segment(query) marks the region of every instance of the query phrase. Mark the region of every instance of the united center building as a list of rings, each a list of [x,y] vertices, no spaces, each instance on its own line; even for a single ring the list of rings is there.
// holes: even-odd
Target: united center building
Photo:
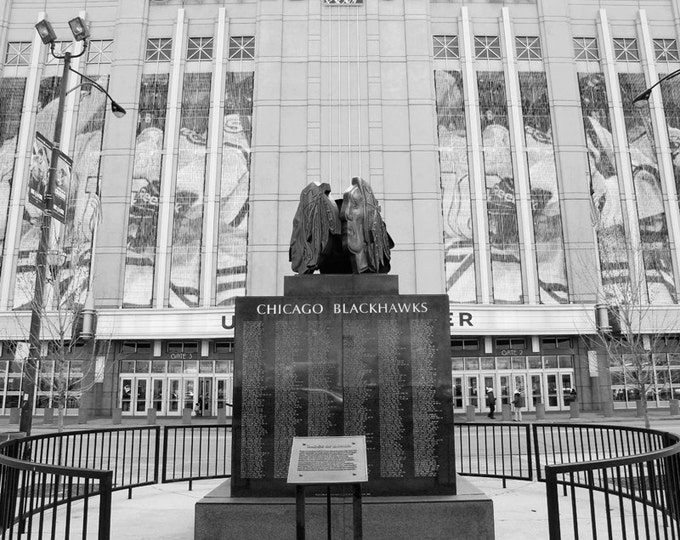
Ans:
[[[145,415],[148,408],[172,417],[188,407],[210,416],[232,403],[234,298],[283,294],[283,277],[292,274],[287,251],[300,191],[311,182],[327,182],[338,199],[356,175],[370,182],[395,245],[390,264],[404,294],[449,294],[454,411],[484,410],[484,387],[492,386],[505,403],[517,388],[525,391],[529,411],[540,401],[548,411],[568,408],[574,389],[582,408],[630,407],[637,398],[633,376],[594,340],[604,291],[639,274],[640,298],[656,322],[644,327],[654,359],[648,404],[661,407],[680,395],[680,312],[678,308],[680,213],[677,184],[680,179],[680,79],[667,81],[638,109],[632,99],[663,76],[679,68],[680,0],[517,0],[513,1],[341,0],[111,0],[53,1],[5,0],[0,8],[0,333],[0,415],[20,404],[38,242],[40,205],[35,200],[55,124],[62,67],[38,38],[33,25],[47,16],[59,35],[55,50],[79,53],[82,43],[72,43],[66,22],[79,14],[88,21],[92,35],[87,52],[71,65],[97,84],[70,73],[61,143],[68,195],[64,224],[55,221],[48,260],[45,326],[58,317],[60,298],[96,312],[94,339],[73,341],[63,363],[49,358],[54,346],[46,339],[36,398],[37,412],[54,405],[54,380],[65,376],[73,395],[66,406],[103,416],[120,407],[125,415]],[[124,118],[115,118],[99,85],[128,111]]]

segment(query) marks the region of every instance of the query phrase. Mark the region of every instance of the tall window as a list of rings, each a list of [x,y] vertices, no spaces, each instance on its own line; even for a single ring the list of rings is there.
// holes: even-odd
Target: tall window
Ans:
[[[540,302],[545,303],[568,303],[568,291],[561,215],[548,92],[546,76],[544,72],[519,72],[520,93],[522,104],[525,143],[530,187],[535,249],[538,275]]]
[[[523,303],[521,263],[514,177],[510,140],[505,83],[503,72],[497,71],[479,71],[477,75],[477,81],[481,118],[484,170],[485,176],[488,228],[493,288],[493,299],[495,303]]]
[[[224,119],[223,128],[222,168],[219,189],[219,214],[216,280],[216,305],[233,305],[235,297],[245,295],[247,231],[249,207],[250,166],[250,148],[252,127],[253,72],[228,72],[226,78]]]
[[[444,222],[446,289],[452,301],[459,302],[476,302],[475,263],[470,184],[469,174],[463,81],[461,71],[436,70],[435,77],[440,173]]]

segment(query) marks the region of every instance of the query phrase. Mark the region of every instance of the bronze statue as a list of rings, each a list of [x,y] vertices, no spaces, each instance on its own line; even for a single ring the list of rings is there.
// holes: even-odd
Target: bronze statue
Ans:
[[[380,207],[369,184],[359,177],[353,177],[351,186],[344,193],[340,214],[342,225],[342,236],[343,246],[349,254],[353,273],[388,273],[390,269],[390,251],[394,244],[380,215]]]
[[[326,183],[311,183],[301,191],[300,200],[293,222],[293,228],[289,251],[289,257],[293,271],[302,274],[312,273],[319,268],[325,274],[327,264],[336,257],[337,252],[341,250],[341,226],[337,204],[329,198],[330,185]]]
[[[387,273],[390,269],[390,249],[395,245],[388,233],[380,215],[380,208],[369,184],[359,177],[353,177],[351,186],[344,192],[342,200],[333,201],[329,198],[330,188],[328,184],[311,183],[302,191],[298,208],[294,220],[289,253],[292,269],[298,273],[312,273],[317,269],[322,273]]]

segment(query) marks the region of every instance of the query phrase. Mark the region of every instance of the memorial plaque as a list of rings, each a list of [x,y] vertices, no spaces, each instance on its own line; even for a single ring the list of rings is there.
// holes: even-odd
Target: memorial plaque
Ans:
[[[316,296],[248,297],[237,299],[235,321],[235,368],[232,491],[233,496],[270,496],[293,495],[294,488],[286,484],[292,441],[296,437],[365,436],[368,460],[368,481],[363,492],[378,495],[455,494],[455,471],[452,428],[451,378],[449,352],[448,297],[444,295],[384,295],[371,296]]]
[[[287,482],[291,484],[320,484],[365,482],[368,480],[366,442],[364,436],[345,436],[341,437],[295,437],[293,441]]]

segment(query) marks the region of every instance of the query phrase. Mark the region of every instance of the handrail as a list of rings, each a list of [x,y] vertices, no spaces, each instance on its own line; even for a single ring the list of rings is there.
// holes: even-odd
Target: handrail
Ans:
[[[635,455],[615,458],[607,458],[599,460],[573,463],[553,464],[545,466],[546,474],[549,469],[553,474],[564,474],[570,472],[576,472],[593,470],[617,466],[624,466],[647,461],[651,458],[655,459],[668,457],[680,454],[680,439],[672,446],[657,450]]]
[[[579,537],[579,510],[576,501],[579,496],[575,488],[579,488],[588,494],[590,527],[595,531],[598,503],[603,504],[609,537],[622,537],[668,538],[668,528],[672,533],[672,538],[680,538],[680,438],[670,433],[661,433],[668,446],[640,454],[587,461],[545,465],[546,499],[550,540],[560,540],[562,524],[560,519],[559,486],[563,486],[563,495],[570,497],[571,521],[575,536]],[[628,509],[624,503],[624,499],[629,501],[633,508],[632,519],[627,516]],[[641,515],[638,521],[636,505],[640,506]],[[612,535],[613,526],[618,527],[616,534]],[[596,502],[596,494],[599,494],[600,500]]]
[[[455,423],[457,472],[462,475],[493,477],[503,479],[531,480],[535,470],[538,479],[546,482],[551,539],[559,539],[559,485],[575,502],[579,489],[588,494],[591,516],[602,510],[594,501],[600,497],[608,521],[617,500],[629,500],[642,514],[641,523],[650,530],[663,526],[677,526],[680,515],[680,437],[663,431],[613,424],[517,423],[480,423]],[[128,489],[131,498],[133,488],[158,483],[188,481],[190,490],[194,479],[229,478],[231,462],[230,424],[198,424],[124,427],[45,434],[0,442],[0,538],[6,526],[19,528],[31,527],[31,514],[82,499],[85,505],[91,497],[100,496],[100,531],[110,528],[110,503],[112,490]],[[99,489],[89,484],[99,480]],[[648,523],[648,514],[655,519]],[[108,538],[103,531],[99,538]]]
[[[101,540],[110,540],[112,484],[113,472],[30,462],[0,453],[0,533],[4,539],[9,531],[9,538],[13,537],[16,525],[18,538],[27,531],[29,539],[34,527],[33,516],[38,515],[39,519],[36,525],[38,538],[51,533],[51,538],[55,537],[57,507],[65,505],[70,516],[71,503],[83,499],[87,500],[91,497],[99,496],[99,510],[97,524],[97,537]],[[82,526],[82,537],[87,538],[87,512],[84,513]],[[45,513],[52,509],[51,529],[49,524],[45,525]],[[0,447],[4,450],[19,439],[0,443]],[[91,490],[90,480],[99,482],[96,490]],[[72,523],[68,522],[66,528],[67,534]],[[80,480],[84,480],[82,493]]]

